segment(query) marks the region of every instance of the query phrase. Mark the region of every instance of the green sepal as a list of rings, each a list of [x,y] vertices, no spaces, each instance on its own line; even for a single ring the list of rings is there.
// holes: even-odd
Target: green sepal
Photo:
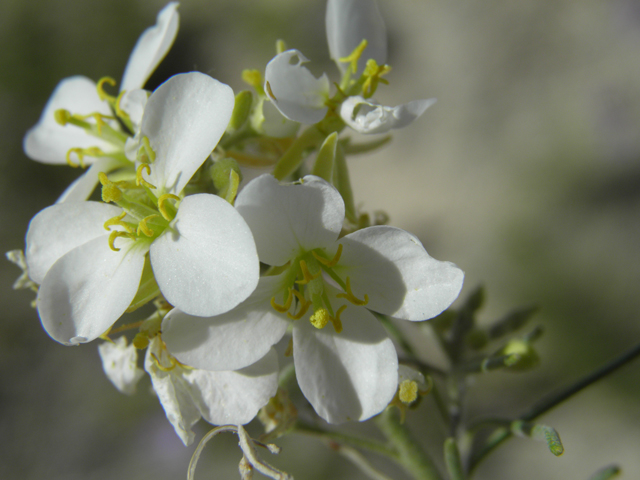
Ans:
[[[459,450],[455,439],[450,437],[445,440],[444,445],[444,458],[447,471],[451,480],[465,480],[466,477],[464,471]]]
[[[331,184],[333,181],[333,173],[336,154],[338,132],[334,132],[326,138],[319,151],[312,171],[312,174],[322,178]]]
[[[237,131],[239,129],[243,126],[249,117],[253,101],[253,94],[248,90],[243,90],[238,93],[235,98],[234,108],[232,114],[227,130],[231,132]]]
[[[141,278],[137,293],[126,312],[132,312],[153,300],[160,294],[160,290],[156,282],[150,262],[149,255],[146,255],[145,261]]]

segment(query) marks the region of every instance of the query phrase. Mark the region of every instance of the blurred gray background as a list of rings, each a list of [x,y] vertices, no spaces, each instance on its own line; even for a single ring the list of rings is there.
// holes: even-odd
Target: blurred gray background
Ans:
[[[481,317],[489,322],[515,306],[534,303],[542,308],[533,321],[544,326],[545,334],[537,344],[543,359],[537,370],[523,375],[496,373],[477,378],[468,391],[468,412],[517,415],[544,394],[588,372],[637,343],[640,336],[640,0],[558,0],[550,3],[536,0],[378,0],[389,30],[390,87],[381,86],[376,99],[387,105],[436,96],[438,103],[413,125],[396,133],[391,144],[377,153],[353,158],[350,163],[357,203],[366,211],[385,209],[394,225],[416,233],[434,258],[456,262],[467,274],[463,295],[483,283],[489,296]],[[47,338],[30,303],[31,292],[10,290],[20,271],[6,261],[0,269],[2,313],[0,329],[0,479],[183,479],[193,447],[182,447],[144,379],[135,397],[118,394],[103,374],[95,343],[78,348],[66,348]],[[0,236],[2,251],[22,248],[29,218],[52,203],[78,172],[70,168],[39,165],[22,154],[23,133],[36,122],[55,85],[64,77],[81,74],[96,80],[106,75],[119,79],[138,35],[153,22],[164,1],[4,0],[0,4]],[[328,59],[324,30],[324,2],[283,0],[187,0],[180,5],[181,25],[175,46],[147,85],[151,90],[172,74],[197,69],[241,90],[240,72],[245,68],[263,69],[280,37],[312,59],[314,71],[338,74]],[[637,361],[539,419],[559,431],[567,452],[560,458],[553,457],[543,444],[515,438],[492,455],[477,472],[477,479],[586,479],[597,469],[613,462],[622,465],[625,479],[640,478],[640,388]],[[300,479],[346,479],[366,477],[314,439],[291,437],[279,442],[285,451],[274,462]],[[231,435],[212,442],[202,461],[199,478],[234,478],[239,452]],[[429,401],[417,412],[409,412],[408,423],[440,441],[445,433]],[[352,425],[353,432],[370,432],[367,425]],[[198,425],[198,438],[208,426]]]

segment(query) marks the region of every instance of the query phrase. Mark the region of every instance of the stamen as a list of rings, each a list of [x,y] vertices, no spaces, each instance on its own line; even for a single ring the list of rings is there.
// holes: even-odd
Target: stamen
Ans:
[[[153,163],[156,158],[156,154],[150,144],[149,138],[147,136],[143,136],[141,140],[142,145],[139,148],[136,156],[136,160],[142,163],[146,164]]]
[[[122,90],[124,91],[120,92],[115,102],[115,111],[117,116],[124,120],[129,121],[130,121],[130,117],[126,112],[121,109],[121,102],[123,97],[126,92],[126,91]]]
[[[337,294],[337,298],[344,298],[353,304],[359,306],[363,306],[368,304],[369,298],[367,294],[364,295],[364,300],[359,300],[353,293],[351,289],[350,281],[350,277],[346,277],[346,293],[341,293]]]
[[[284,354],[285,357],[291,357],[293,354],[293,338],[290,338],[290,340]]]
[[[133,233],[133,229],[131,227],[128,223],[121,221],[126,216],[126,212],[124,210],[121,214],[108,220],[104,224],[104,228],[107,230],[111,230],[111,226],[117,225],[123,227],[128,233]]]
[[[265,83],[266,89],[270,97],[275,101],[277,101],[277,99],[272,90],[269,82],[267,80]]]
[[[110,95],[104,91],[104,83],[108,84],[114,87],[116,86],[116,82],[113,78],[109,77],[102,77],[97,83],[96,87],[98,95],[101,100],[107,100],[115,98],[111,95]]]
[[[347,305],[342,305],[337,311],[335,317],[329,317],[332,322],[336,333],[340,333],[343,329],[342,324],[340,317],[341,313],[347,308]]]
[[[136,185],[140,186],[141,185],[145,186],[151,189],[156,189],[156,187],[150,183],[145,180],[142,176],[142,170],[146,170],[147,175],[150,175],[151,171],[149,164],[143,163],[138,166],[136,172]]]
[[[64,109],[59,109],[54,112],[54,118],[56,122],[62,126],[68,125],[67,124],[72,116],[70,112],[68,110]]]
[[[352,53],[345,57],[340,58],[339,61],[343,63],[350,63],[351,69],[354,75],[357,71],[357,64],[365,48],[367,47],[368,43],[366,39],[363,39],[361,43],[354,49]]]
[[[398,392],[400,401],[407,405],[413,403],[417,399],[418,395],[418,383],[412,380],[406,379],[400,383]]]
[[[132,233],[120,231],[112,231],[109,237],[108,241],[110,249],[114,251],[120,251],[120,248],[115,247],[115,243],[114,245],[115,240],[119,237],[127,237],[135,240],[135,236]]]
[[[84,156],[99,157],[106,155],[100,148],[96,147],[90,147],[88,148],[72,148],[67,152],[66,157],[67,162],[70,166],[75,168],[79,167],[83,168],[87,167],[83,160]],[[71,155],[75,153],[78,158],[78,162],[77,164],[71,160]]]
[[[110,181],[107,176],[104,172],[100,172],[98,176],[100,183],[103,185],[102,190],[102,199],[105,203],[116,202],[122,199],[122,191],[118,187],[116,183]]]
[[[149,220],[155,217],[159,217],[159,215],[155,214],[153,214],[146,217],[139,222],[137,232],[138,237],[142,231],[146,236],[151,237],[154,235],[154,231],[149,228],[146,223]]]
[[[155,361],[157,366],[161,371],[168,372],[176,368],[177,364],[176,360],[172,357],[169,357],[170,364],[169,368],[162,365],[157,357],[154,353],[151,353],[151,354]]]
[[[342,244],[339,244],[337,251],[335,255],[332,260],[328,260],[320,256],[319,254],[314,251],[311,252],[314,257],[321,263],[330,268],[336,265],[338,262],[341,256],[343,247]]]
[[[277,311],[281,313],[285,313],[290,309],[293,299],[293,292],[292,294],[293,289],[289,288],[289,292],[288,297],[284,305],[280,305],[276,303],[275,296],[271,298],[271,306]]]
[[[329,313],[326,308],[321,308],[317,310],[311,315],[310,320],[311,324],[315,327],[319,329],[323,328],[327,325],[331,318]]]
[[[179,197],[173,194],[167,194],[169,193],[161,195],[158,199],[158,209],[162,215],[167,221],[172,221],[176,214],[171,215],[166,209],[164,204],[168,199],[172,199],[177,201],[181,201]]]
[[[305,285],[312,281],[313,280],[320,277],[322,271],[318,271],[316,275],[312,275],[309,271],[305,261],[304,260],[300,260],[300,265],[301,269],[304,279],[295,282],[301,285]]]
[[[385,84],[390,83],[385,79],[380,78],[391,71],[391,67],[387,65],[379,66],[375,60],[369,59],[367,62],[363,75],[367,77],[362,88],[363,98],[369,98],[374,94],[377,89],[379,81]]]
[[[298,313],[294,315],[290,313],[287,314],[289,318],[293,320],[297,320],[301,318],[305,315],[309,308],[312,304],[312,302],[306,300],[302,294],[296,290],[292,289],[293,294],[296,296],[300,304],[300,309]]]

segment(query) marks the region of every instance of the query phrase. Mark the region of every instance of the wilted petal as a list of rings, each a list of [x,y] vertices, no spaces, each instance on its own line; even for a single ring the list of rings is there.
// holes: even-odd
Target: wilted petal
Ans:
[[[204,74],[197,72],[192,72],[173,76],[154,91],[147,101],[141,125],[141,134],[148,137],[156,156],[148,180],[162,192],[180,193],[195,172],[207,158],[215,147],[228,125],[234,105],[234,95],[231,88]]]
[[[365,134],[376,134],[385,133],[392,129],[403,128],[422,115],[427,108],[435,103],[436,99],[422,100],[415,100],[399,106],[393,107],[386,107],[358,96],[350,97],[341,105],[340,114],[345,123],[357,132]]]
[[[144,374],[144,371],[137,366],[137,349],[131,344],[127,346],[126,337],[122,336],[112,342],[105,342],[98,346],[98,350],[102,361],[104,371],[107,377],[120,392],[129,395],[135,393],[137,384]]]
[[[226,312],[247,298],[256,287],[259,275],[259,263],[251,231],[241,216],[229,203],[217,196],[208,194],[195,194],[182,199],[172,227],[177,233],[168,230],[152,243],[150,250],[151,264],[160,290],[170,303],[188,314],[200,316],[212,316]]]
[[[266,174],[253,180],[239,193],[235,204],[237,209],[247,222],[254,235],[260,261],[272,265],[281,265],[292,259],[303,249],[307,251],[332,244],[341,230],[345,213],[344,203],[341,196],[334,187],[318,177],[310,176],[304,177],[301,184],[281,185],[273,176]]]
[[[355,297],[362,298],[366,293],[370,299],[366,308],[398,318],[417,321],[432,318],[448,307],[457,297],[462,287],[464,277],[464,273],[451,262],[438,261],[430,257],[418,239],[404,230],[387,226],[376,226],[363,229],[348,235],[338,241],[344,246],[339,265],[335,269],[343,275],[349,276]]]
[[[286,320],[271,307],[269,300],[281,290],[282,276],[261,277],[256,289],[249,298],[232,310],[219,316],[202,318],[188,315],[175,308],[165,316],[162,325],[163,339],[170,353],[185,365],[201,369],[214,371],[225,370],[235,370],[252,364],[265,355],[283,336],[289,324]]]
[[[305,124],[315,124],[324,118],[328,109],[325,104],[329,94],[329,82],[325,74],[318,78],[314,77],[308,69],[301,65],[309,60],[297,50],[288,50],[275,56],[267,65],[265,72],[265,89],[271,100],[281,113],[288,119]]]
[[[343,73],[349,65],[338,60],[349,55],[365,38],[368,44],[358,63],[358,74],[362,73],[367,60],[372,58],[380,65],[386,63],[387,55],[387,41],[385,24],[374,0],[328,0],[326,14],[326,31],[330,55]]]
[[[66,155],[71,148],[81,148],[98,147],[105,152],[113,151],[114,147],[108,143],[86,133],[82,128],[71,125],[64,126],[57,123],[54,117],[55,110],[65,109],[74,114],[84,115],[98,113],[109,116],[113,115],[107,103],[100,100],[96,90],[96,84],[91,80],[82,76],[75,76],[64,79],[60,82],[52,94],[37,124],[28,131],[24,138],[23,147],[26,154],[32,159],[43,163],[54,164],[67,164]],[[85,157],[85,163],[92,163],[96,159],[92,157]]]
[[[178,2],[171,2],[158,13],[156,25],[145,30],[139,38],[130,56],[122,78],[120,91],[142,88],[155,69],[165,56],[174,42],[179,27],[179,16],[177,12]]]
[[[180,367],[170,368],[170,361],[166,353],[161,347],[160,339],[156,336],[150,343],[145,360],[145,369],[151,377],[152,385],[165,412],[167,418],[174,428],[175,432],[186,446],[190,445],[196,436],[190,428],[202,417],[189,391],[190,390],[182,375],[183,369]],[[159,361],[164,368],[160,368]]]
[[[63,344],[70,345],[92,341],[104,333],[115,323],[128,307],[135,296],[140,280],[144,263],[145,252],[138,249],[127,250],[131,242],[121,239],[115,243],[122,249],[116,252],[110,249],[108,243],[108,235],[104,235],[73,249],[53,264],[46,275],[38,292],[37,303],[38,311],[44,328],[51,337]]]
[[[278,362],[276,353],[272,348],[266,355],[255,364],[237,371],[226,371],[212,372],[198,369],[190,370],[185,370],[184,379],[189,387],[190,393],[203,418],[210,423],[217,425],[231,424],[240,425],[250,422],[256,415],[259,409],[265,405],[276,392],[278,385]]]
[[[96,202],[67,202],[51,206],[38,213],[30,222],[26,237],[26,258],[30,278],[38,284],[42,283],[47,272],[56,261],[68,252],[96,238],[108,235],[103,225],[107,220],[120,214],[122,210],[118,207]],[[108,250],[108,246],[105,239],[105,246]]]
[[[351,420],[365,420],[383,410],[392,399],[397,389],[398,367],[396,350],[383,328],[371,313],[363,308],[349,305],[341,315],[343,330],[339,335],[330,324],[320,331],[307,321],[301,320],[294,323],[293,337],[294,345],[293,352],[297,379],[303,393],[320,417],[331,423],[340,423]]]
[[[58,199],[55,203],[70,202],[79,202],[86,201],[91,195],[95,189],[99,181],[98,176],[100,172],[108,173],[123,165],[123,161],[108,157],[104,157],[99,159],[94,163],[79,177],[73,182],[69,186]]]

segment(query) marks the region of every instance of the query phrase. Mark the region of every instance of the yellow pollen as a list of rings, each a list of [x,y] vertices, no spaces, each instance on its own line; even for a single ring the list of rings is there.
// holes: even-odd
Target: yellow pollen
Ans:
[[[418,394],[418,385],[416,381],[408,380],[404,380],[400,383],[398,392],[400,401],[406,404],[410,404],[414,402],[417,398]]]
[[[68,110],[64,109],[59,109],[54,112],[54,118],[57,123],[63,126],[65,126],[68,122],[72,115],[71,114]]]
[[[304,279],[296,282],[297,283],[301,285],[305,285],[309,283],[311,281],[315,279],[320,277],[321,273],[319,270],[316,275],[312,275],[309,271],[305,261],[304,260],[300,260],[300,265],[301,269]]]
[[[151,171],[149,164],[143,163],[138,166],[136,172],[136,185],[140,186],[141,185],[145,186],[151,189],[156,189],[156,187],[150,183],[145,180],[142,175],[142,170],[146,170],[147,175],[150,175]]]
[[[267,80],[265,83],[266,89],[269,95],[273,100],[277,101],[277,99],[272,90],[269,82]]]
[[[314,257],[321,263],[330,268],[336,265],[341,257],[343,245],[339,244],[337,251],[333,259],[332,260],[328,260],[322,257],[314,251],[311,252]]]
[[[126,212],[124,210],[121,214],[108,220],[104,224],[104,228],[107,230],[111,230],[111,226],[117,225],[123,227],[128,233],[133,233],[133,230],[130,225],[122,220],[126,216]]]
[[[161,195],[158,199],[158,209],[163,217],[168,221],[173,220],[174,216],[170,215],[166,209],[164,204],[168,199],[172,199],[177,201],[181,201],[179,197],[173,194],[167,194],[169,193]]]
[[[317,310],[311,315],[310,320],[311,324],[315,327],[319,329],[323,328],[327,325],[331,318],[329,313],[326,308],[321,308]]]
[[[154,231],[149,228],[146,223],[147,221],[151,219],[160,216],[156,214],[153,214],[146,217],[139,222],[137,232],[138,237],[142,231],[146,236],[151,237],[154,235]]]
[[[378,82],[386,84],[390,83],[385,79],[380,78],[391,71],[391,67],[387,65],[379,66],[375,60],[369,59],[367,62],[363,75],[367,77],[362,87],[363,97],[370,98],[375,92],[378,86]]]
[[[114,86],[116,85],[116,81],[110,77],[102,77],[97,83],[96,87],[98,95],[101,100],[110,99],[114,96],[107,94],[104,90],[104,83]]]
[[[104,172],[100,172],[98,175],[99,180],[102,185],[102,200],[106,203],[119,201],[122,197],[122,191],[118,187],[116,183],[110,181]]]
[[[110,249],[114,251],[120,251],[120,248],[115,247],[115,240],[119,237],[127,237],[135,240],[135,236],[132,233],[120,231],[112,231],[109,237],[108,241]]]
[[[369,298],[367,294],[364,295],[364,300],[359,300],[353,293],[351,289],[350,281],[350,277],[346,277],[346,293],[337,294],[337,298],[344,298],[353,304],[359,306],[363,306],[368,304]]]
[[[357,70],[357,64],[365,48],[367,47],[368,43],[366,39],[363,39],[361,43],[354,49],[352,53],[345,57],[340,58],[339,61],[343,63],[350,63],[351,65],[352,73],[355,74]]]
[[[290,313],[287,314],[290,319],[295,320],[302,318],[306,313],[312,304],[312,302],[306,300],[302,294],[296,290],[291,290],[298,300],[300,304],[300,309],[298,313],[294,315]]]
[[[290,287],[288,297],[284,305],[280,305],[276,303],[275,296],[271,298],[271,305],[274,309],[275,310],[281,313],[285,313],[290,309],[293,299],[293,295],[292,290]]]

